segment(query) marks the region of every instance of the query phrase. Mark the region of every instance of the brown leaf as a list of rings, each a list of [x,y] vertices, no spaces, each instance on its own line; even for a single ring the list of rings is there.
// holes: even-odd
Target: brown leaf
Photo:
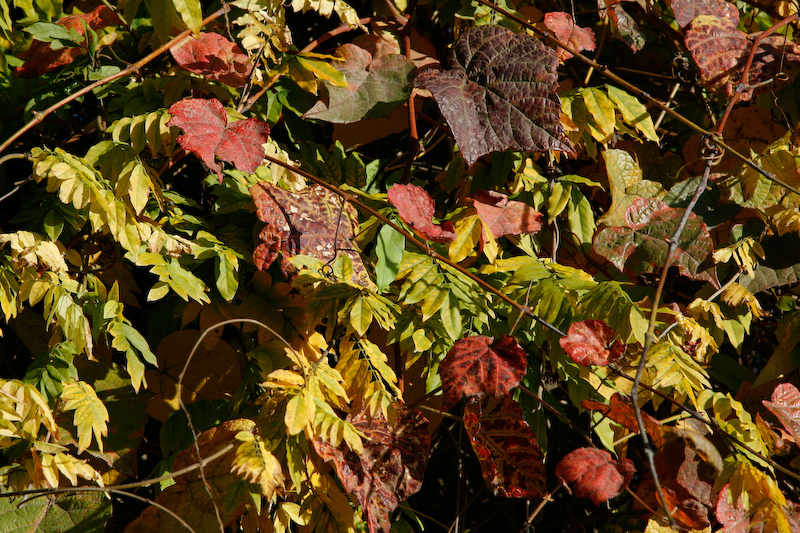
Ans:
[[[546,478],[542,452],[538,445],[536,437],[523,417],[521,407],[509,395],[498,400],[489,396],[484,399],[472,398],[465,408],[463,417],[465,426],[474,450],[480,462],[483,476],[489,487],[499,496],[521,498],[541,498],[546,492]]]
[[[617,496],[625,489],[635,473],[635,467],[629,459],[613,460],[609,452],[593,448],[580,448],[571,452],[560,461],[556,468],[555,473],[569,488],[575,496],[590,498],[596,506]]]
[[[585,409],[601,412],[605,416],[616,422],[632,432],[638,433],[639,429],[632,403],[629,398],[618,393],[614,393],[611,398],[609,406],[600,402],[589,400],[583,400],[582,405]],[[662,432],[662,427],[659,421],[643,411],[641,414],[648,435],[655,448],[660,448],[665,442]]]
[[[486,336],[472,336],[457,340],[442,362],[439,369],[444,391],[444,410],[449,409],[463,398],[487,395],[497,398],[507,395],[519,382],[525,374],[527,366],[527,355],[513,337],[506,335],[496,340]]]
[[[762,402],[778,419],[796,443],[800,444],[800,391],[793,385],[789,383],[784,383],[777,386],[774,390],[771,397],[771,401],[762,400]]]
[[[233,87],[243,87],[249,79],[253,64],[249,62],[249,58],[236,43],[229,41],[220,34],[200,32],[196,37],[188,38],[170,50],[175,61],[183,68],[189,71],[224,83]]]
[[[451,222],[446,222],[440,225],[433,224],[433,219],[435,207],[433,200],[424,189],[412,184],[396,184],[389,189],[388,198],[391,204],[398,208],[398,213],[403,220],[410,225],[426,239],[436,242],[449,243],[457,237]]]
[[[370,533],[388,533],[391,527],[390,515],[399,503],[418,491],[421,486],[431,447],[430,435],[426,431],[427,421],[417,410],[398,412],[396,423],[391,426],[382,416],[371,418],[363,412],[350,419],[355,428],[366,437],[363,441],[364,451],[360,456],[343,444],[335,449],[329,442],[314,440],[315,451],[326,461],[332,461],[345,490],[355,494],[366,514]]]
[[[596,48],[594,32],[589,28],[583,28],[576,25],[571,15],[564,12],[549,12],[544,15],[544,24],[548,30],[552,31],[557,39],[562,42],[571,45],[576,51],[580,52],[584,50],[592,51]],[[557,51],[560,61],[564,61],[573,57],[572,53],[568,52],[562,48],[558,48]]]
[[[559,343],[572,361],[585,366],[592,365],[605,366],[620,359],[625,349],[624,344],[618,340],[611,342],[614,338],[614,331],[603,320],[583,320],[570,325],[567,335],[559,339]]]
[[[739,16],[736,6],[724,0],[671,0],[670,5],[675,16],[675,20],[682,29],[690,25],[695,18],[702,15],[708,15],[732,21],[734,26],[738,24]]]
[[[346,254],[352,262],[354,272],[352,281],[364,287],[373,286],[354,241],[354,237],[358,230],[358,213],[348,202],[342,208],[342,199],[322,186],[316,185],[295,193],[268,183],[261,183],[252,187],[250,191],[256,205],[258,218],[267,224],[259,236],[263,241],[254,252],[255,265],[260,270],[266,270],[282,251],[284,257],[283,270],[287,273],[293,269],[285,259],[300,254],[312,256],[326,263],[333,261],[340,252]]]
[[[175,103],[168,109],[172,117],[167,125],[180,127],[185,133],[177,138],[181,147],[198,155],[209,168],[218,174],[222,181],[222,168],[215,158],[233,163],[238,170],[254,173],[264,159],[264,150],[261,145],[268,141],[269,126],[264,122],[254,118],[245,119],[229,124],[224,106],[218,99],[194,99],[188,98]]]
[[[509,201],[506,195],[492,191],[478,191],[473,196],[473,204],[485,228],[490,230],[494,238],[499,238],[506,235],[533,234],[541,229],[540,219],[542,214],[523,202],[515,201]]]

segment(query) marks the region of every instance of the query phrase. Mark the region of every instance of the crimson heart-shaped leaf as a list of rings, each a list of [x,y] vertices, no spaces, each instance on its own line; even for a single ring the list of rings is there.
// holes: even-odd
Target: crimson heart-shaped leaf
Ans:
[[[440,225],[432,223],[435,209],[434,201],[424,189],[412,184],[395,184],[388,190],[388,198],[391,204],[397,207],[399,216],[408,224],[409,224],[425,238],[434,242],[450,243],[457,237],[451,222],[445,222]]]
[[[635,433],[639,433],[639,427],[632,404],[629,398],[618,393],[614,393],[611,398],[609,406],[600,402],[589,400],[583,400],[582,405],[585,409],[601,412],[605,416],[621,425],[630,431]],[[665,440],[662,431],[661,423],[656,419],[646,413],[642,412],[641,414],[648,435],[655,448],[659,448],[664,444]]]
[[[589,28],[583,28],[576,25],[571,15],[564,12],[550,12],[545,14],[543,23],[554,35],[559,41],[571,45],[576,51],[580,52],[584,50],[592,51],[596,48],[594,32]],[[568,52],[562,48],[557,48],[559,60],[564,61],[573,57],[572,53]]]
[[[241,87],[245,85],[249,78],[253,66],[248,57],[241,49],[238,44],[231,42],[220,34],[200,32],[196,37],[191,37],[183,41],[178,45],[170,49],[172,56],[181,67],[189,71],[224,83],[233,87]]]
[[[580,448],[570,453],[561,460],[556,468],[555,473],[570,489],[575,496],[589,498],[594,504],[599,505],[620,494],[625,489],[635,473],[633,462],[626,458],[615,462],[608,451],[591,448]]]
[[[495,340],[491,337],[479,335],[457,340],[440,365],[440,371],[444,393],[444,409],[448,409],[466,397],[488,395],[497,398],[508,394],[519,382],[525,374],[527,366],[527,355],[514,338],[507,335]]]
[[[450,52],[449,61],[451,69],[443,72],[428,70],[417,76],[415,84],[431,92],[455,137],[467,164],[471,166],[482,156],[490,152],[511,149],[536,152],[551,150],[575,154],[574,149],[565,135],[560,119],[560,100],[556,92],[558,58],[555,51],[528,34],[516,34],[506,28],[495,26],[482,26],[472,28],[460,36]]]
[[[465,428],[481,465],[482,474],[489,487],[499,496],[521,498],[541,498],[546,492],[546,478],[542,452],[538,445],[536,437],[523,417],[521,407],[508,395],[499,400],[489,397],[482,399],[472,398],[465,408],[463,416]]]
[[[636,275],[653,272],[663,268],[669,248],[669,241],[677,229],[685,210],[680,208],[671,208],[657,198],[637,198],[627,209],[625,217],[627,226],[605,228],[596,235],[593,244],[594,251],[609,260],[622,271]],[[710,274],[701,269],[701,264],[708,259],[713,251],[713,243],[705,224],[692,212],[681,234],[671,264],[678,267],[680,273],[690,278],[711,281],[713,280]]]
[[[567,335],[559,339],[559,343],[567,355],[575,362],[585,366],[592,365],[605,366],[618,360],[622,355],[625,349],[624,344],[618,340],[611,343],[615,336],[611,327],[601,320],[583,320],[570,325]]]
[[[269,127],[267,123],[254,118],[242,120],[229,124],[224,106],[218,99],[184,99],[172,105],[168,110],[172,116],[167,125],[180,127],[185,133],[177,138],[181,147],[198,155],[209,168],[218,174],[222,181],[222,168],[215,158],[233,163],[238,170],[253,173],[264,159],[264,150],[261,145],[268,140]]]
[[[778,419],[789,434],[793,437],[795,442],[800,444],[800,392],[793,384],[785,383],[777,386],[774,390],[771,396],[771,401],[761,401]]]
[[[499,238],[506,235],[533,234],[541,229],[540,219],[542,214],[523,202],[515,201],[509,201],[506,195],[492,191],[478,191],[473,197],[473,204],[479,216],[484,227],[490,230],[494,238]]]
[[[399,412],[394,425],[390,424],[381,416],[371,418],[363,412],[350,419],[355,429],[363,435],[363,453],[357,454],[343,444],[335,449],[330,443],[314,439],[314,448],[325,461],[332,461],[345,490],[355,494],[366,514],[370,533],[387,533],[391,530],[390,514],[400,503],[419,490],[422,484],[431,446],[430,436],[427,432],[428,421],[417,410]]]

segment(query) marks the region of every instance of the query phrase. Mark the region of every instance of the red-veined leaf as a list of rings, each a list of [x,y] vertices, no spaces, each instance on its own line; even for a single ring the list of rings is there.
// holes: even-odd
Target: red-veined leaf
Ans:
[[[189,71],[224,83],[234,87],[241,87],[246,84],[253,66],[248,57],[237,44],[229,41],[220,34],[202,32],[195,37],[191,37],[183,41],[177,46],[170,49],[172,56],[181,67]]]
[[[585,366],[592,365],[605,366],[620,359],[625,349],[624,344],[618,340],[612,342],[615,336],[613,330],[603,320],[592,320],[578,321],[570,325],[567,335],[559,339],[559,344],[572,361]]]
[[[632,403],[629,398],[618,393],[614,393],[611,398],[609,406],[600,402],[589,400],[583,400],[582,405],[585,409],[601,412],[605,416],[616,422],[632,432],[638,433],[639,429]],[[661,423],[656,419],[646,413],[642,412],[643,421],[649,437],[655,448],[660,448],[665,442],[662,434]]]
[[[479,191],[473,195],[473,204],[484,226],[489,228],[494,238],[498,238],[507,235],[530,234],[538,232],[542,226],[540,220],[542,214],[523,202],[515,201],[509,201],[505,194],[492,191]]]
[[[450,243],[457,237],[452,223],[446,221],[440,225],[433,223],[433,219],[435,207],[433,200],[424,189],[412,184],[396,184],[389,189],[388,196],[390,203],[396,207],[401,218],[415,229],[426,239],[435,242]]]
[[[564,12],[550,12],[545,14],[543,24],[552,32],[559,41],[571,45],[576,51],[580,52],[586,50],[591,51],[595,50],[595,39],[594,32],[589,28],[583,28],[576,25],[571,15]],[[558,48],[557,51],[560,61],[564,61],[574,56],[562,48]]]
[[[800,392],[793,384],[785,383],[777,386],[774,390],[771,396],[771,401],[761,401],[778,419],[786,430],[792,437],[796,443],[800,444]]]
[[[690,25],[695,18],[702,15],[708,15],[725,19],[730,20],[734,26],[738,24],[739,14],[735,5],[723,0],[671,0],[670,5],[675,16],[675,20],[682,29]]]
[[[591,499],[597,505],[601,504],[618,495],[625,489],[635,473],[635,467],[629,459],[613,460],[609,452],[593,448],[579,448],[565,456],[556,467],[555,474],[567,485],[574,495]]]

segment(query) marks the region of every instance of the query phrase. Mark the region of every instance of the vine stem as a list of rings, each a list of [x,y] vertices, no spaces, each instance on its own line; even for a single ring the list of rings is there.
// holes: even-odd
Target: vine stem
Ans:
[[[4,151],[15,141],[24,134],[43,121],[45,117],[67,104],[95,89],[118,79],[126,77],[137,72],[143,67],[161,55],[181,42],[191,34],[191,30],[187,29],[137,62],[118,72],[84,87],[42,111],[34,112],[34,118],[17,131],[0,146],[0,154]],[[230,8],[222,7],[202,21],[201,25],[204,26],[226,13]]]

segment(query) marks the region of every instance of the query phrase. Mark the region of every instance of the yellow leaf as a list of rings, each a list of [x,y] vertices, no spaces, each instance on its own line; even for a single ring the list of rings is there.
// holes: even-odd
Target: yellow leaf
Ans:
[[[582,92],[583,99],[590,118],[589,128],[592,135],[597,141],[604,144],[610,141],[614,131],[616,122],[614,109],[613,105],[604,92],[597,88],[584,88]]]
[[[372,310],[368,304],[365,297],[357,297],[349,313],[349,320],[355,332],[360,336],[364,335],[372,322],[373,316]]]
[[[75,410],[74,421],[78,434],[78,452],[82,453],[90,446],[93,434],[99,450],[103,452],[103,445],[102,438],[108,434],[107,424],[109,417],[105,405],[99,400],[94,389],[88,384],[82,381],[73,381],[63,386],[61,398],[66,401],[64,410]]]
[[[636,197],[626,193],[627,188],[642,179],[642,172],[638,164],[627,151],[616,149],[610,149],[602,152],[608,175],[612,203],[608,210],[598,221],[611,226],[626,226],[625,215],[626,211]]]
[[[480,240],[481,234],[481,228],[480,219],[477,213],[460,219],[454,224],[454,228],[457,235],[456,239],[449,244],[448,253],[449,259],[456,263],[461,261],[470,255]]]
[[[315,414],[315,405],[313,397],[307,389],[303,390],[287,402],[284,420],[290,435],[295,435],[304,430],[309,423],[313,422]]]
[[[571,186],[566,187],[559,182],[555,182],[552,186],[547,202],[548,224],[550,224],[566,207],[569,202],[571,194]]]
[[[284,487],[284,477],[281,464],[278,460],[266,447],[263,440],[249,431],[240,431],[235,438],[241,442],[237,449],[232,466],[232,472],[259,486],[262,495],[269,500],[274,501],[276,492]]]

